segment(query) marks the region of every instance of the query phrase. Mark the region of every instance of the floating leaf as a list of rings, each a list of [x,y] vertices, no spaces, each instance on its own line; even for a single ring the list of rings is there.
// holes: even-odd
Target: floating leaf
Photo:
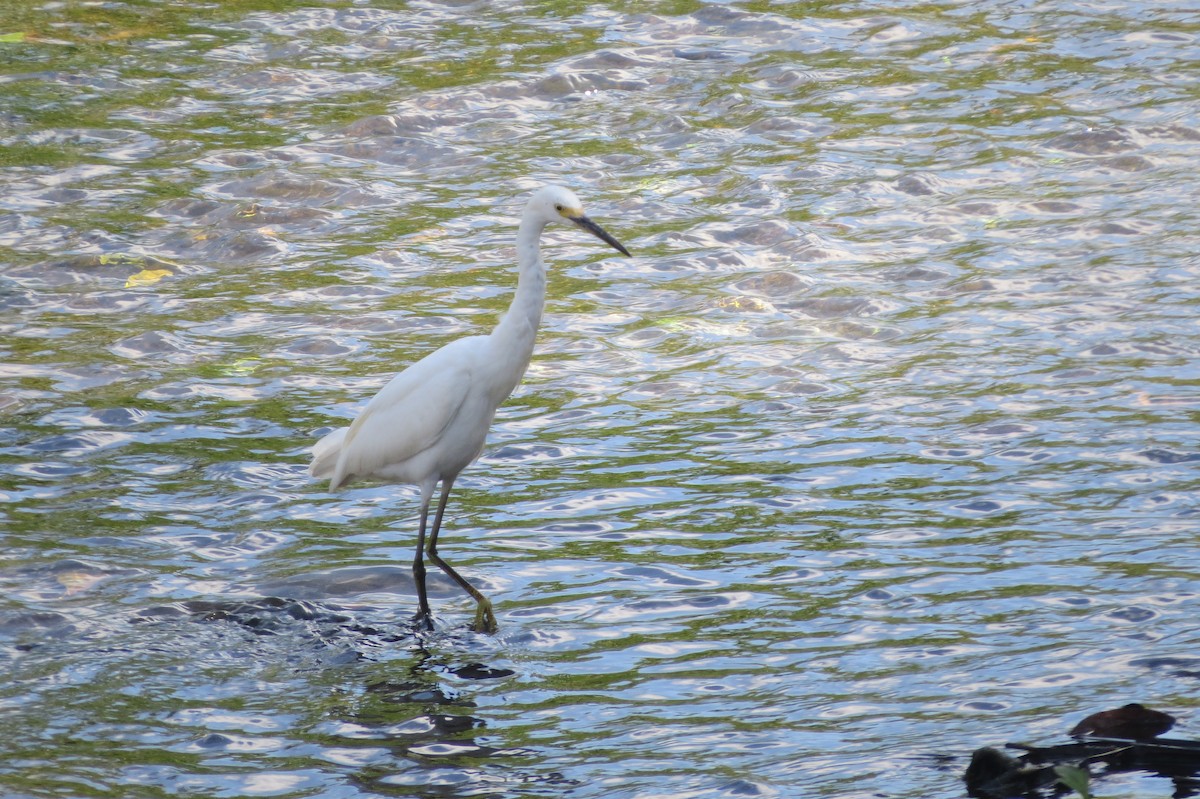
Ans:
[[[140,267],[140,271],[129,276],[126,281],[125,288],[153,285],[165,277],[170,276],[176,273],[160,267],[164,266],[179,267],[180,265],[163,258],[118,252],[98,255],[98,263],[102,265],[110,265],[135,266]]]
[[[1090,775],[1085,768],[1069,765],[1054,766],[1054,772],[1062,784],[1075,791],[1084,799],[1093,799],[1089,789]]]
[[[0,43],[23,43],[28,41],[28,35],[23,32],[14,32],[12,33],[0,34]]]
[[[169,270],[161,269],[144,269],[139,272],[129,276],[125,284],[125,288],[129,288],[152,285],[165,277],[175,274]]]

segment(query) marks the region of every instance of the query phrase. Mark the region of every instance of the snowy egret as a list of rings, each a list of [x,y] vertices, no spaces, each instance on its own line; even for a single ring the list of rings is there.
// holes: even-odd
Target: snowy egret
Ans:
[[[529,363],[545,300],[546,274],[538,243],[542,232],[552,222],[568,221],[596,236],[628,257],[626,248],[583,213],[579,199],[568,189],[549,185],[536,191],[526,204],[517,235],[518,283],[508,312],[489,335],[467,337],[449,343],[400,372],[376,394],[349,427],[333,431],[315,443],[310,471],[313,477],[328,478],[331,491],[359,477],[415,485],[420,489],[420,517],[413,571],[418,597],[417,623],[433,628],[426,588],[423,552],[478,603],[473,630],[492,633],[498,628],[490,601],[437,554],[438,536],[449,494],[457,475],[480,455],[497,407],[518,385]],[[431,531],[426,539],[427,517],[434,490],[440,481],[442,488]]]

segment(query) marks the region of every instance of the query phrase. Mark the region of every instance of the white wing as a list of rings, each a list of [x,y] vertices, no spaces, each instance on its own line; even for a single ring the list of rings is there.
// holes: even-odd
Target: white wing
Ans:
[[[487,337],[470,337],[451,342],[398,374],[376,394],[351,425],[328,434],[315,445],[310,473],[318,477],[329,476],[331,491],[354,477],[393,476],[402,472],[406,462],[437,445],[446,429],[454,422],[471,392],[475,358]],[[380,474],[386,468],[393,474]]]

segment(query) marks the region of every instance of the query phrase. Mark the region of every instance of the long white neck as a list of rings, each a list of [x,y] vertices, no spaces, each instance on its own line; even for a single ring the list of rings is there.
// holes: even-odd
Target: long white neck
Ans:
[[[517,241],[518,281],[516,292],[507,312],[493,331],[490,337],[496,346],[495,355],[511,366],[520,363],[511,391],[519,380],[532,355],[537,330],[542,316],[546,290],[546,270],[540,254],[539,238],[547,222],[527,217],[523,219],[518,230]]]

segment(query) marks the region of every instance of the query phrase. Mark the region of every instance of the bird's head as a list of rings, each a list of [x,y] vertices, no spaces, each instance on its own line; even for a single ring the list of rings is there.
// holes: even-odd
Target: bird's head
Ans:
[[[557,186],[545,186],[534,193],[529,201],[526,213],[535,215],[546,223],[564,221],[569,222],[594,235],[626,256],[631,255],[624,246],[584,214],[581,202],[574,193],[565,188]]]

